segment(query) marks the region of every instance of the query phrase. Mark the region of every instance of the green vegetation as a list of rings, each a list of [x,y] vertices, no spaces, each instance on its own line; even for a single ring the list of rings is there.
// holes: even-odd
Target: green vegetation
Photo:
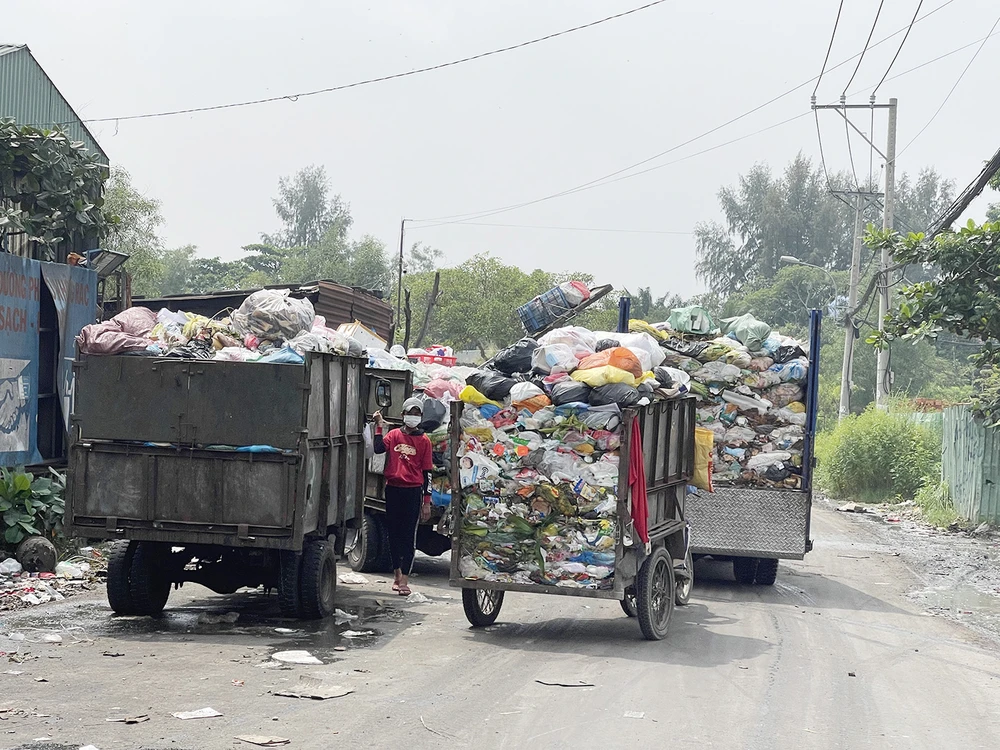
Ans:
[[[867,502],[877,502],[913,499],[930,478],[937,482],[940,472],[941,438],[939,432],[914,422],[906,414],[885,412],[870,407],[863,413],[845,418],[832,430],[819,436],[817,442],[818,471],[817,480],[822,489],[835,497]]]
[[[945,528],[960,519],[953,505],[948,486],[944,483],[928,480],[914,498],[917,505],[921,510],[924,520],[932,525]]]
[[[43,535],[52,538],[62,536],[64,508],[65,476],[51,469],[50,476],[36,478],[33,474],[25,472],[23,468],[13,469],[0,468],[0,511],[3,515],[4,541],[10,545],[16,545],[29,535]]]

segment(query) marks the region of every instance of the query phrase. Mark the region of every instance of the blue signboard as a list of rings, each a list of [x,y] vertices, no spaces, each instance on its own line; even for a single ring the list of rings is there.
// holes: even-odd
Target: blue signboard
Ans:
[[[60,351],[57,369],[57,391],[60,397],[63,416],[67,433],[73,405],[73,364],[75,353],[75,338],[86,325],[94,322],[97,314],[97,273],[91,270],[73,266],[51,263],[41,263],[42,276],[52,296],[58,317],[60,336]]]
[[[0,252],[0,465],[11,466],[34,463],[41,460],[37,447],[37,425],[40,293],[41,274],[39,262]]]

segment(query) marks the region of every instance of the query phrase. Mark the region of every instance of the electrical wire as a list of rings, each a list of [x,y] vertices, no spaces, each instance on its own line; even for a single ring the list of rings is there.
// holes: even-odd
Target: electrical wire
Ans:
[[[613,233],[624,233],[666,235],[678,235],[689,236],[695,234],[690,231],[676,231],[606,228],[559,226],[520,224],[497,223],[489,223],[470,221],[461,221],[451,223],[455,226],[473,226],[503,228],[534,229],[549,230]],[[415,227],[413,229],[425,229],[435,225]]]
[[[921,129],[896,155],[897,160],[930,126],[943,109],[984,47],[986,43],[993,34],[1000,22],[1000,17],[999,15],[990,30],[990,32],[982,41],[956,81],[940,105],[928,121]]]
[[[84,119],[83,123],[115,122],[164,117],[258,105],[285,100],[296,101],[300,98],[335,92],[367,85],[403,78],[459,65],[519,49],[547,41],[643,11],[667,2],[667,0],[653,0],[643,5],[584,24],[515,44],[439,64],[388,75],[316,90],[224,104],[124,116]]]
[[[879,6],[877,10],[876,15],[864,47],[860,55],[856,66],[842,93],[842,98],[846,97],[847,90],[851,85],[860,68],[863,61],[864,57],[868,50],[884,5],[884,0],[880,0]]]
[[[871,97],[874,98],[877,92],[886,79],[888,75],[898,58],[907,40],[923,4],[923,0],[919,0],[911,22],[895,54],[890,62],[888,67],[879,82],[872,91]]]
[[[827,167],[823,145],[821,129],[819,119],[818,110],[812,109],[814,115],[821,163],[828,190],[833,196],[853,210],[854,206],[842,196],[834,190]]]
[[[812,93],[812,97],[816,96],[819,87],[826,69],[829,59],[841,16],[845,0],[841,0],[838,9],[830,39],[821,69],[820,73],[816,80],[816,84]]]
[[[536,199],[492,209],[417,219],[413,222],[432,222],[449,223],[453,220],[482,218],[504,212],[516,210],[531,205],[565,196],[591,187],[643,165],[705,138],[785,98],[816,81],[820,77],[814,77],[717,126],[657,154],[598,178],[574,187]],[[953,3],[956,0],[948,0],[918,18],[917,22],[924,21]],[[902,27],[871,45],[868,49],[873,49],[905,32],[908,27]],[[860,55],[855,54],[825,71],[830,72],[846,65]]]

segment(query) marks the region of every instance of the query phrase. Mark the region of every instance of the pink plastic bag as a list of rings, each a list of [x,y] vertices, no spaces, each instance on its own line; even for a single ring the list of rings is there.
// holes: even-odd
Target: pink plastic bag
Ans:
[[[114,316],[111,320],[119,324],[120,330],[135,336],[147,337],[158,322],[156,313],[146,308],[140,307],[131,307]]]
[[[463,386],[456,381],[440,379],[433,379],[424,386],[424,393],[432,398],[439,399],[458,400]]]

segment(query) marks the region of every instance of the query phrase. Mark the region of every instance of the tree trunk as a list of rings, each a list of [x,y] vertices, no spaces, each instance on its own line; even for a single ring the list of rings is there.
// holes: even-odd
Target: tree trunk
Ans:
[[[439,294],[440,280],[440,271],[436,271],[431,293],[428,303],[425,310],[422,326],[417,337],[415,345],[417,348],[421,347],[428,330],[431,319],[432,312]]]

